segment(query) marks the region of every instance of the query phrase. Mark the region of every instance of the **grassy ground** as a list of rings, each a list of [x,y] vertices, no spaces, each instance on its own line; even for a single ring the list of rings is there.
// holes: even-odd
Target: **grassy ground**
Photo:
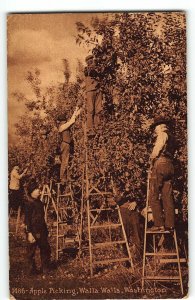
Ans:
[[[55,299],[124,299],[149,298],[151,299],[158,298],[181,298],[180,287],[178,284],[163,283],[154,285],[152,282],[146,282],[144,289],[141,291],[141,282],[142,262],[141,258],[135,262],[135,271],[133,274],[131,270],[123,265],[114,265],[109,267],[96,270],[94,277],[90,279],[89,272],[89,260],[88,251],[84,252],[81,259],[65,254],[60,260],[57,265],[57,269],[49,272],[49,274],[29,276],[26,261],[26,242],[24,232],[21,226],[17,235],[15,233],[15,220],[11,218],[10,223],[10,292],[17,300],[46,299],[44,300]],[[187,292],[187,267],[183,268],[183,276],[185,291],[185,296]],[[53,258],[55,255],[55,240],[50,237],[50,242],[52,246],[53,254]],[[39,260],[36,262],[39,264]]]

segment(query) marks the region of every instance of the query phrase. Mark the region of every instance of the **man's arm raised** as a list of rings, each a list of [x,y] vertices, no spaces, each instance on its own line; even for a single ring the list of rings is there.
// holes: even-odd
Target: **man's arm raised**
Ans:
[[[76,108],[70,120],[64,124],[63,124],[60,126],[58,131],[61,133],[62,132],[68,129],[71,125],[75,123],[76,117],[80,114],[81,110],[79,107],[76,107]]]

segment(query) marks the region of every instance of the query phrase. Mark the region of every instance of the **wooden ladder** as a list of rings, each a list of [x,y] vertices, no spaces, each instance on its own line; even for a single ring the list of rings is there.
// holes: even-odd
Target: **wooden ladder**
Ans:
[[[98,185],[90,182],[89,179],[88,153],[87,140],[87,135],[85,130],[85,175],[84,177],[86,185],[85,188],[85,193],[87,205],[87,224],[89,244],[90,273],[91,277],[93,276],[94,267],[98,265],[109,265],[115,263],[125,262],[129,262],[129,267],[134,270],[133,262],[126,235],[121,215],[119,206],[116,206],[115,209],[109,207],[107,200],[108,197],[113,197],[113,193],[105,191],[101,191],[98,187]],[[125,253],[123,257],[104,259],[95,260],[94,251],[98,249],[103,249],[108,252],[109,248],[111,250],[113,246],[116,247],[117,245],[122,246]],[[99,232],[102,230],[109,230],[109,241],[104,241],[99,243],[92,241],[94,230]],[[100,219],[101,215],[106,212],[107,213],[116,213],[118,218],[118,223],[113,223],[110,217],[108,215],[108,222],[105,224],[99,224],[98,220]],[[112,235],[113,231],[119,229],[121,235],[119,239],[112,239]],[[97,202],[97,199],[99,199],[99,208],[97,204],[94,207],[94,202]]]
[[[43,185],[43,190],[42,188],[41,196],[40,200],[45,204],[44,206],[45,218],[46,224],[47,222],[47,216],[50,203],[50,201],[54,209],[56,214],[57,214],[57,209],[56,204],[52,195],[52,182],[50,182],[50,185],[46,184]]]
[[[84,176],[83,175],[85,201],[87,208],[87,224],[88,234],[89,252],[90,268],[90,272],[91,278],[93,275],[94,267],[98,265],[106,265],[123,262],[128,262],[128,264],[134,272],[134,268],[132,258],[124,228],[119,206],[116,206],[114,210],[111,206],[110,208],[107,202],[107,197],[113,197],[113,193],[100,189],[97,183],[96,184],[89,179],[90,175],[94,175],[91,170],[90,163],[88,157],[88,147],[89,143],[92,143],[90,148],[96,151],[96,146],[94,149],[94,143],[96,136],[90,137],[87,131],[87,126],[85,121],[83,125],[84,133],[85,161]],[[125,253],[123,257],[108,259],[94,259],[99,255],[94,255],[95,249],[103,249],[108,252],[109,248],[112,246],[118,246],[122,246]],[[96,243],[92,241],[94,231],[107,230],[105,229],[109,230],[109,241],[105,241],[100,243]],[[112,223],[110,217],[107,224],[103,224],[101,218],[101,214],[107,212],[112,214],[114,211],[117,215],[118,219],[118,223]],[[121,236],[118,240],[112,239],[113,230],[117,230],[115,229],[120,229]],[[100,203],[99,207],[96,202],[99,197]],[[100,222],[97,221],[100,219]],[[97,129],[96,132],[98,134]],[[96,203],[94,206],[94,202]]]
[[[117,206],[114,208],[106,207],[105,202],[103,202],[99,208],[91,208],[90,205],[92,202],[91,197],[95,195],[91,193],[87,201],[87,210],[88,228],[89,244],[90,266],[90,274],[92,278],[94,271],[94,267],[98,265],[109,265],[115,263],[125,262],[129,262],[129,266],[134,272],[134,267],[131,254],[123,224],[119,206]],[[98,249],[103,249],[108,252],[111,246],[122,245],[124,254],[123,257],[97,260],[94,258],[98,256],[94,252]],[[113,214],[116,213],[118,218],[118,223],[112,222],[110,219],[108,223],[107,222],[95,225],[97,221],[102,212],[105,213],[105,212]],[[109,230],[109,241],[97,242],[92,241],[93,232],[102,230]],[[112,234],[115,229],[119,229],[122,235],[117,239],[112,240]],[[110,193],[102,192],[101,191],[100,195],[106,196]]]
[[[76,244],[75,243],[79,244],[80,237],[79,235],[78,224],[76,224],[76,233],[73,235],[68,237],[66,233],[69,225],[69,218],[74,216],[75,213],[77,213],[77,209],[75,201],[74,201],[72,189],[70,184],[67,185],[64,192],[62,194],[60,187],[61,183],[57,183],[57,207],[56,238],[56,260],[60,259],[59,258],[59,254],[62,253],[65,248],[66,245],[72,243]],[[71,212],[71,216],[70,217],[70,212]]]
[[[163,282],[179,282],[182,295],[183,293],[183,284],[181,270],[181,262],[186,262],[186,259],[180,259],[177,239],[176,230],[170,231],[166,230],[162,231],[151,231],[148,227],[148,219],[152,216],[152,211],[149,205],[149,194],[150,176],[148,176],[147,193],[146,209],[145,220],[144,245],[143,258],[142,281],[142,288],[144,288],[145,281]],[[172,275],[168,275],[162,274],[160,268],[163,264],[176,264],[177,268],[177,274]],[[172,240],[172,250],[166,250],[162,247],[166,239]]]

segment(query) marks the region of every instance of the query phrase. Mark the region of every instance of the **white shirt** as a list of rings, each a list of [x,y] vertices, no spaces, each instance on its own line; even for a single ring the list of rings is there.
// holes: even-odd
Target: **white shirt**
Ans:
[[[10,183],[9,188],[12,190],[19,190],[20,186],[20,180],[23,176],[23,173],[20,175],[17,170],[17,169],[14,168],[11,172],[10,179]]]
[[[158,157],[160,153],[164,147],[168,139],[167,130],[167,129],[166,125],[162,124],[157,126],[156,125],[155,132],[157,135],[157,137],[154,146],[153,150],[150,157],[152,160]]]

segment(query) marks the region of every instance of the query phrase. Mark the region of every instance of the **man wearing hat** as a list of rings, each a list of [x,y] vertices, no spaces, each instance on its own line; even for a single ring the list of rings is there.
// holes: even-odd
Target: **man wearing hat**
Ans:
[[[27,241],[28,242],[27,249],[27,256],[29,268],[30,275],[34,275],[40,272],[45,272],[50,268],[50,264],[51,250],[48,240],[48,231],[44,216],[44,204],[40,200],[40,190],[38,185],[36,182],[32,182],[28,187],[28,191],[27,200],[25,204],[25,220],[24,222],[26,227]],[[40,250],[41,262],[41,270],[39,271],[37,270],[35,261],[35,257],[37,246]]]
[[[154,123],[152,124],[151,129],[153,129],[156,136],[156,140],[150,158],[151,169],[150,180],[149,200],[151,207],[153,215],[154,221],[154,225],[150,230],[154,231],[174,230],[174,202],[173,197],[172,182],[174,174],[173,160],[175,151],[175,138],[172,136],[167,127],[170,121],[162,117],[158,117],[154,119]],[[160,200],[160,194],[162,201],[162,206]],[[162,207],[163,206],[164,212],[164,217]]]
[[[72,139],[70,130],[71,126],[75,123],[76,117],[80,114],[81,110],[79,107],[76,107],[76,108],[72,116],[68,122],[67,119],[66,114],[63,114],[59,116],[57,120],[60,122],[58,131],[61,135],[62,139],[60,148],[61,156],[60,179],[62,184],[64,184],[67,178],[67,171],[69,162],[70,152],[70,146],[72,142]]]
[[[88,131],[93,131],[94,127],[98,126],[100,122],[100,114],[102,110],[102,94],[100,90],[100,85],[98,79],[97,81],[98,75],[98,74],[96,70],[95,69],[94,63],[94,59],[93,55],[90,55],[85,58],[87,66],[85,69],[85,76],[86,96],[87,116],[87,127]]]

